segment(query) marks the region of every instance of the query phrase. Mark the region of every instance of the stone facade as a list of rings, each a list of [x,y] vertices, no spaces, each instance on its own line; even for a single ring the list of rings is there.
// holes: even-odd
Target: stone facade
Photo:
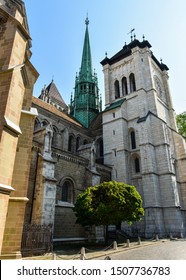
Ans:
[[[38,115],[36,119],[33,143],[32,156],[32,160],[30,172],[29,187],[27,196],[29,200],[26,211],[25,219],[25,223],[48,224],[52,224],[54,232],[54,241],[62,241],[81,240],[86,237],[85,231],[80,225],[76,224],[76,218],[73,209],[77,196],[81,193],[88,187],[99,183],[111,179],[111,168],[102,164],[103,158],[103,147],[101,123],[102,119],[100,115],[98,117],[89,129],[85,128],[79,123],[65,113],[57,109],[53,104],[49,104],[37,98],[33,97],[32,102],[32,106],[38,111]]]
[[[176,126],[175,115],[172,104],[168,83],[168,70],[167,66],[157,61],[150,49],[151,47],[148,41],[139,42],[138,40],[134,40],[130,44],[123,47],[123,49],[110,59],[106,57],[102,62],[105,81],[105,93],[106,107],[103,116],[104,163],[112,167],[112,179],[125,182],[136,186],[143,199],[143,205],[145,209],[145,216],[139,226],[135,224],[131,230],[139,230],[146,236],[151,236],[156,233],[161,235],[174,234],[179,235],[186,234],[185,229],[186,224],[185,213],[185,203],[183,197],[185,198],[185,183],[186,157],[186,147],[184,139],[178,134]],[[123,223],[123,230],[127,229]]]
[[[0,1],[0,75],[1,102],[0,107],[0,189],[1,209],[2,217],[0,221],[0,258],[18,258],[21,256],[20,252],[22,229],[24,219],[25,205],[28,200],[26,196],[27,192],[30,164],[33,128],[35,119],[37,112],[31,106],[32,90],[35,82],[38,76],[37,72],[30,62],[29,59],[31,55],[30,48],[30,38],[24,5],[22,1]]]

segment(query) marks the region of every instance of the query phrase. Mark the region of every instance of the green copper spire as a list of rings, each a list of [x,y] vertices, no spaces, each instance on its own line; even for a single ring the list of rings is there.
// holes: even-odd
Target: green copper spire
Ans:
[[[92,76],[92,64],[91,53],[89,37],[88,26],[89,23],[88,16],[85,21],[86,26],[86,30],[85,35],[84,44],[82,58],[81,67],[80,71],[83,79],[87,80],[91,80]]]
[[[88,27],[89,23],[88,16],[85,21],[86,27],[82,56],[81,67],[78,75],[76,75],[75,87],[74,96],[74,101],[71,97],[70,114],[76,118],[82,125],[88,128],[93,119],[96,117],[101,110],[101,103],[99,99],[99,92],[98,85],[97,76],[95,72],[93,73],[92,65],[91,52]]]

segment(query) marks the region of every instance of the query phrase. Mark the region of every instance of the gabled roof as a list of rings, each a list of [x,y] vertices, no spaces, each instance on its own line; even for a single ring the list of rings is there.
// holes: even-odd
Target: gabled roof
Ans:
[[[48,85],[46,89],[48,92],[49,96],[64,104],[65,105],[66,105],[63,99],[56,86],[54,82],[53,83],[53,79],[52,82]]]

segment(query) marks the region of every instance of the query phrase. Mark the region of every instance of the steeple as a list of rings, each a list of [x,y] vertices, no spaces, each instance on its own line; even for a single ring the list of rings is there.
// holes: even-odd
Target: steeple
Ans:
[[[91,55],[90,42],[89,38],[88,25],[89,23],[88,16],[85,21],[86,27],[84,43],[82,58],[81,67],[80,71],[83,78],[88,81],[89,79],[91,82],[92,74],[92,60]]]
[[[89,21],[88,16],[85,21],[86,26],[83,50],[81,63],[81,67],[79,73],[80,74],[76,74],[75,86],[74,97],[74,101],[72,97],[71,99],[70,110],[70,114],[75,118],[83,125],[88,128],[90,124],[93,120],[98,114],[101,110],[101,103],[99,99],[99,92],[98,85],[97,76],[95,72],[93,72],[92,65],[91,50],[90,46],[89,33],[88,29]]]

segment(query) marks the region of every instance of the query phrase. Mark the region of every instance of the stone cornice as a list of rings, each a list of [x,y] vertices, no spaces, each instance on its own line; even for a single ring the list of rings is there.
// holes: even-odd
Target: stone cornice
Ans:
[[[15,190],[15,189],[10,186],[6,185],[0,183],[0,193],[3,194],[10,195],[11,192]]]
[[[5,127],[7,128],[11,131],[17,135],[23,134],[22,133],[20,129],[20,127],[15,124],[5,116],[4,115]]]

